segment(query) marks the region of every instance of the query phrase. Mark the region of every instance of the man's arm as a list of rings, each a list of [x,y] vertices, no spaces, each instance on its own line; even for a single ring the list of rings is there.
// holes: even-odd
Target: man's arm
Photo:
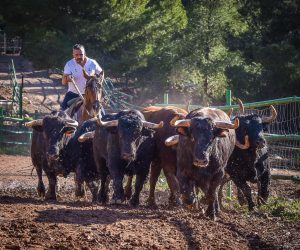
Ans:
[[[67,63],[64,68],[64,70],[62,79],[62,83],[63,85],[67,85],[67,84],[73,80],[71,80],[72,74],[69,63]]]
[[[65,85],[66,85],[73,80],[71,80],[71,75],[65,74],[63,74],[62,80],[62,84]]]

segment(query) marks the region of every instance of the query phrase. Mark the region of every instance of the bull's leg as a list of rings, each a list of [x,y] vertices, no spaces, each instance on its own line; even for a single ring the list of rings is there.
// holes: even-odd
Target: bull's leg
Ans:
[[[194,192],[194,182],[187,177],[183,175],[179,175],[179,178],[178,178],[180,189],[181,197],[183,204],[187,206],[188,209],[197,209],[198,205],[196,196]]]
[[[92,201],[93,203],[97,202],[98,196],[99,187],[96,181],[86,181],[87,185],[90,190],[92,194]]]
[[[245,205],[246,203],[245,197],[241,189],[239,188],[237,188],[237,195],[238,201],[241,206]]]
[[[125,198],[123,186],[123,177],[125,176],[119,173],[112,173],[113,185],[113,194],[111,202],[111,204],[121,204],[124,202]]]
[[[149,169],[142,171],[142,173],[138,173],[136,176],[135,189],[135,191],[130,201],[130,205],[134,207],[137,207],[139,204],[139,199],[140,193],[146,180],[149,170]]]
[[[216,220],[216,214],[218,214],[220,210],[219,205],[218,198],[218,194],[217,196],[220,186],[220,185],[224,176],[224,172],[223,171],[219,171],[221,172],[215,174],[211,180],[210,183],[209,188],[206,194],[208,205],[208,207],[205,213],[206,215],[207,216],[213,220]]]
[[[36,170],[38,178],[38,184],[37,188],[38,196],[41,197],[45,197],[45,188],[42,178],[42,167],[37,165],[36,168]]]
[[[76,170],[75,171],[74,177],[75,185],[75,196],[78,197],[83,197],[85,194],[85,192],[83,184],[83,177],[82,168],[81,166],[77,166]]]
[[[269,191],[270,183],[270,171],[268,168],[260,177],[258,183],[258,204],[265,203],[267,202],[269,196],[270,190]]]
[[[224,207],[222,202],[223,198],[223,189],[225,185],[229,182],[230,178],[228,175],[224,175],[224,176],[220,185],[218,193],[218,199],[220,210],[224,210]]]
[[[147,200],[147,206],[152,207],[157,207],[155,199],[155,191],[156,183],[157,183],[162,167],[161,169],[161,165],[159,162],[155,161],[156,162],[152,162],[151,166],[150,177],[150,187],[149,196]]]
[[[179,185],[178,181],[176,177],[176,166],[169,165],[167,164],[163,164],[164,173],[166,177],[170,190],[169,205],[172,206],[177,206],[181,204],[179,197]]]
[[[100,187],[100,191],[98,193],[98,200],[101,204],[105,204],[107,203],[109,199],[108,195],[109,189],[109,185],[110,179],[109,181],[108,173],[102,173],[100,177],[101,181]]]
[[[50,200],[56,201],[57,200],[56,193],[57,178],[54,172],[45,171],[48,178],[49,186],[47,192],[45,196],[45,200],[51,201]]]
[[[125,188],[125,197],[128,201],[131,197],[132,193],[132,184],[133,176],[128,176],[127,181]]]
[[[238,188],[240,188],[244,195],[247,201],[248,205],[249,211],[252,211],[254,209],[255,205],[252,199],[251,189],[249,185],[248,185],[246,181],[239,180],[235,179],[233,179],[234,182]]]

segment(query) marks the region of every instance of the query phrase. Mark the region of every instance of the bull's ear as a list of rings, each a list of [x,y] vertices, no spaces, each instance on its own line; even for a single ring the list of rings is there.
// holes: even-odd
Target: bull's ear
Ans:
[[[217,137],[226,137],[229,131],[228,129],[224,129],[216,128],[214,131],[214,136]]]
[[[177,129],[176,127],[176,132],[181,135],[186,136],[188,135],[188,128],[184,127],[178,127]]]
[[[142,132],[142,136],[153,137],[153,136],[155,132],[154,130],[149,128],[143,127]]]

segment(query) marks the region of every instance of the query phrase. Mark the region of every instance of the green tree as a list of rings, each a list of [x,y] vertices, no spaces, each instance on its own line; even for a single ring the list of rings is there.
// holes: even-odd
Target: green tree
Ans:
[[[241,35],[232,38],[230,46],[232,50],[239,51],[243,56],[244,60],[244,64],[228,69],[227,75],[230,80],[230,84],[236,95],[245,100],[254,101],[291,96],[300,94],[300,25],[299,27],[300,14],[299,10],[300,4],[297,0],[276,1],[266,0],[256,0],[252,1],[244,0],[240,2],[239,11],[248,25],[249,29]]]
[[[188,18],[188,25],[177,45],[179,53],[175,67],[170,76],[172,83],[176,85],[193,85],[197,87],[198,93],[201,97],[203,104],[207,104],[213,101],[219,101],[224,95],[227,84],[225,72],[228,66],[237,63],[238,59],[238,53],[231,53],[226,46],[226,40],[229,32],[239,34],[246,26],[240,21],[235,1],[211,0],[205,0],[203,1],[185,1]]]

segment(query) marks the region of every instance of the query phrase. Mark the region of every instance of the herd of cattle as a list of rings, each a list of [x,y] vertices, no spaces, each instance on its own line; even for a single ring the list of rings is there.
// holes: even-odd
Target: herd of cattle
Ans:
[[[206,215],[214,220],[219,212],[221,205],[221,193],[224,183],[231,179],[238,188],[240,199],[246,198],[250,211],[255,207],[251,194],[251,190],[248,181],[258,183],[258,202],[265,202],[269,196],[270,173],[268,161],[268,151],[263,132],[265,126],[274,121],[277,115],[276,111],[272,105],[270,108],[271,112],[270,116],[262,116],[254,114],[248,115],[243,114],[243,106],[240,102],[240,110],[237,116],[232,117],[221,110],[208,107],[194,110],[190,112],[176,107],[163,107],[150,106],[141,111],[135,110],[126,110],[93,118],[80,125],[63,111],[55,111],[41,119],[28,122],[25,126],[33,128],[31,155],[38,177],[38,194],[48,200],[56,200],[56,192],[57,176],[66,176],[72,172],[75,172],[75,196],[83,196],[83,183],[85,182],[92,194],[93,202],[120,204],[128,199],[130,205],[135,207],[139,205],[139,196],[151,168],[150,177],[150,191],[147,203],[151,206],[155,205],[155,187],[162,168],[170,190],[169,204],[173,206],[185,205],[189,208],[196,208],[198,202],[196,192],[200,187],[205,196],[200,201],[207,205]],[[49,187],[46,193],[42,178],[43,170],[49,179]],[[133,196],[131,190],[132,175],[136,175],[135,187]],[[109,201],[109,184],[112,180],[113,194]],[[123,180],[125,175],[130,177],[124,189]]]

